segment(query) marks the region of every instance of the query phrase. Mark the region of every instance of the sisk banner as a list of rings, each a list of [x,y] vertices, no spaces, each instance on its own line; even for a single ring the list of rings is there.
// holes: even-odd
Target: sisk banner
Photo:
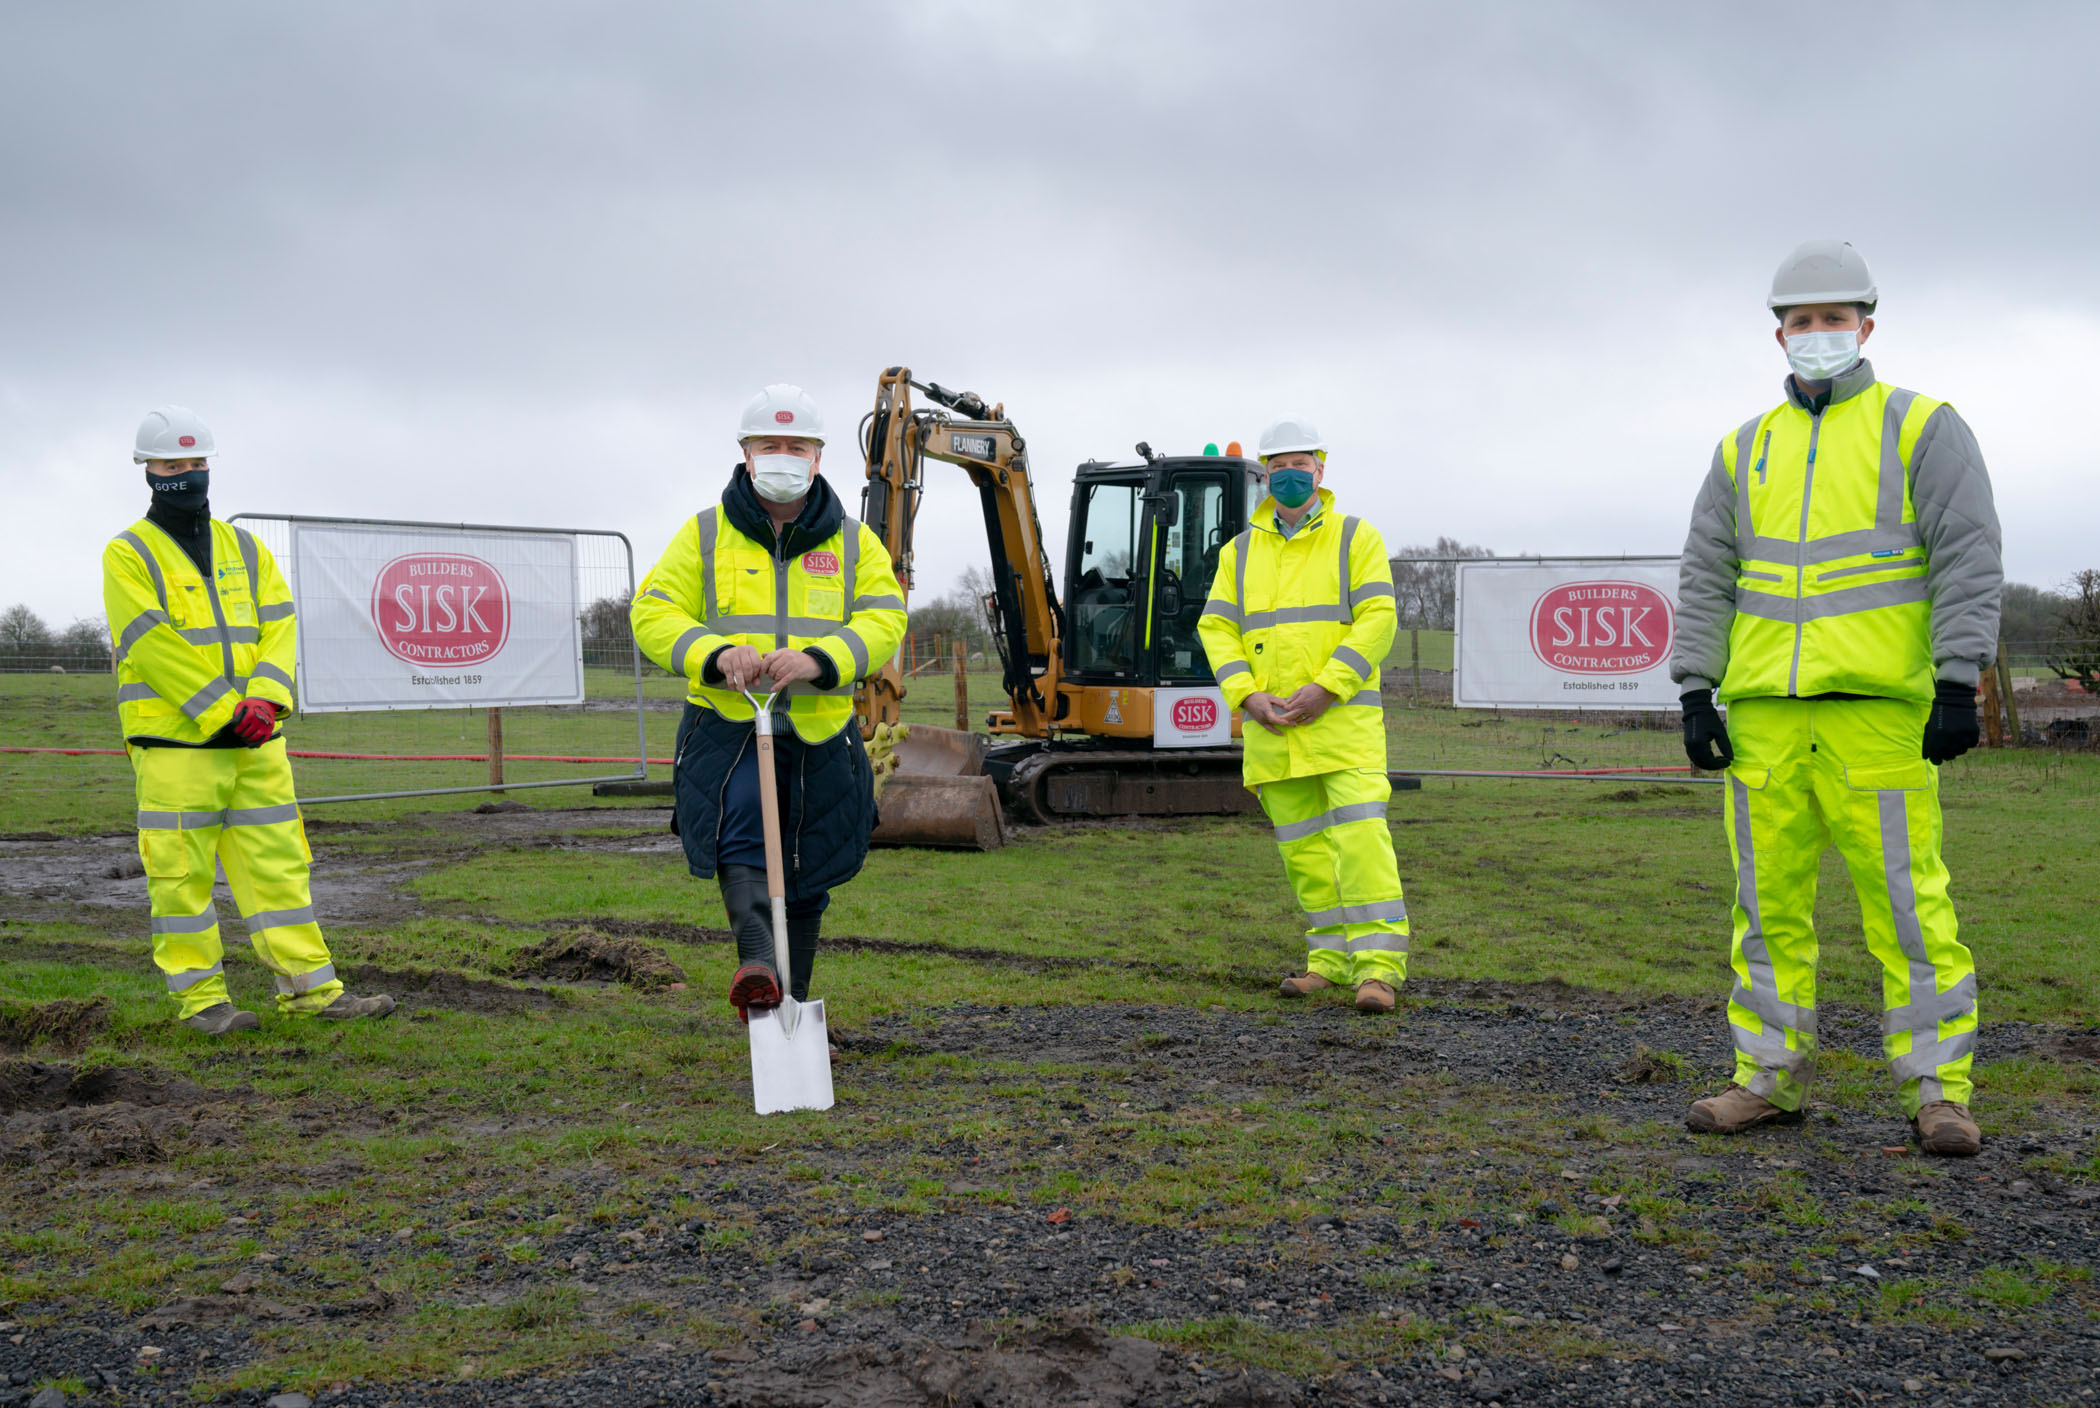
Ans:
[[[1677,561],[1567,560],[1545,563],[1485,559],[1457,564],[1456,655],[1453,701],[1457,707],[1671,709],[1679,707],[1679,692],[1668,671],[1675,632]]]
[[[575,704],[584,699],[577,557],[575,538],[563,534],[300,522],[292,523],[291,579],[298,622],[298,699],[308,712]]]

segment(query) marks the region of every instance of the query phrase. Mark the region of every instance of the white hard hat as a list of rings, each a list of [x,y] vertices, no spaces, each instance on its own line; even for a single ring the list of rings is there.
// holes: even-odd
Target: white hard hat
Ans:
[[[1264,462],[1275,455],[1291,452],[1312,452],[1324,454],[1328,445],[1311,421],[1300,414],[1287,412],[1276,419],[1263,431],[1258,444],[1258,456]]]
[[[811,397],[799,387],[788,384],[774,384],[766,387],[746,404],[741,416],[738,437],[739,441],[765,436],[795,436],[823,443],[824,437],[822,414]]]
[[[1871,310],[1878,300],[1878,290],[1864,258],[1850,242],[1834,239],[1813,239],[1798,246],[1783,260],[1774,276],[1767,307],[1775,310],[1799,305],[1837,303],[1863,303]]]
[[[210,457],[214,452],[214,440],[211,433],[194,412],[184,407],[169,405],[152,410],[139,425],[135,440],[134,463],[143,464],[150,460],[172,460]]]

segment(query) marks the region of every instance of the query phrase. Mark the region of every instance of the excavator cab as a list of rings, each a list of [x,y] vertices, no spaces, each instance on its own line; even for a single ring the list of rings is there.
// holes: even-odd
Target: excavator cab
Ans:
[[[1211,684],[1215,681],[1196,630],[1222,550],[1246,525],[1248,511],[1262,496],[1265,477],[1257,461],[1234,456],[1158,456],[1141,444],[1142,462],[1133,465],[1088,461],[1075,472],[1064,591],[1066,618],[1064,680],[1090,694],[1102,687],[1140,689]],[[1109,719],[1110,732],[1133,736],[1150,733],[1150,715],[1122,731]]]

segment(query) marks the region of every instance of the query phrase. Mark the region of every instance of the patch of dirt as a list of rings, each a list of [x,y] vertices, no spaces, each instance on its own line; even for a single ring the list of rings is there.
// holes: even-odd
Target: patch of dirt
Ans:
[[[74,1052],[79,1050],[108,1025],[112,1010],[107,998],[99,996],[91,999],[63,999],[39,1005],[21,1004],[0,1004],[0,1050],[25,1050],[40,1040],[61,1051]]]
[[[942,1408],[965,1403],[977,1408],[1029,1408],[1044,1403],[1086,1401],[1105,1407],[1157,1403],[1172,1369],[1170,1353],[1149,1340],[1106,1334],[1090,1325],[1031,1329],[997,1341],[981,1329],[950,1345],[917,1338],[887,1345],[849,1344],[800,1359],[782,1359],[727,1382],[722,1401],[739,1408]],[[1281,1405],[1297,1402],[1296,1392],[1278,1375],[1268,1395],[1237,1401]]]
[[[139,1318],[134,1324],[139,1330],[166,1330],[182,1327],[221,1325],[241,1318],[280,1321],[309,1319],[316,1314],[314,1306],[300,1304],[289,1305],[257,1296],[242,1294],[208,1294],[184,1298],[158,1308]]]
[[[186,1079],[139,1068],[104,1067],[81,1070],[66,1065],[27,1060],[0,1062],[0,1114],[124,1103],[144,1106],[191,1105],[208,1098],[203,1088]]]
[[[2087,1062],[2100,1064],[2100,1029],[2081,1032],[2069,1032],[2054,1034],[2037,1042],[2033,1049],[2035,1054],[2061,1062]]]
[[[567,936],[553,936],[516,954],[509,970],[516,975],[561,981],[619,982],[646,991],[656,991],[686,981],[686,974],[655,945],[633,939],[584,930]]]
[[[0,1164],[87,1167],[161,1159],[177,1148],[215,1146],[231,1142],[232,1130],[197,1107],[228,1092],[210,1092],[185,1079],[136,1068],[110,1067],[81,1070],[61,1064],[17,1060],[0,1063]]]
[[[380,967],[360,962],[353,969],[361,990],[382,991],[394,996],[405,1010],[430,1007],[480,1013],[512,1014],[567,1006],[569,999],[564,993],[542,988],[526,987],[469,977],[454,971]]]

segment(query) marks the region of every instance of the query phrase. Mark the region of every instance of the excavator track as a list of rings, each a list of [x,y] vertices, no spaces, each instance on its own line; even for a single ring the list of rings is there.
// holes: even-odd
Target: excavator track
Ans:
[[[1001,795],[1018,820],[1039,826],[1090,818],[1141,815],[1225,815],[1257,812],[1259,802],[1242,784],[1242,755],[1238,749],[1158,750],[1113,750],[1037,743],[996,746],[987,759],[987,769],[999,783]]]

